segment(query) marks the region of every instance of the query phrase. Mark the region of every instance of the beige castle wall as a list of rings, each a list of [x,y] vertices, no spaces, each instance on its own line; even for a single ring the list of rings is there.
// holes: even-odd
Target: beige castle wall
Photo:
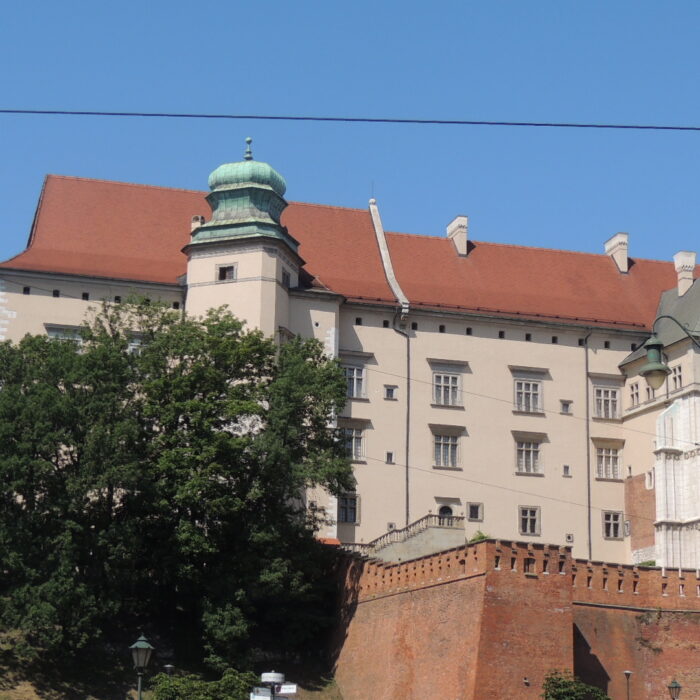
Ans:
[[[41,275],[3,271],[0,275],[0,338],[17,341],[27,334],[45,334],[47,325],[77,327],[81,325],[89,312],[99,309],[102,300],[113,301],[117,295],[126,300],[129,295],[145,296],[155,301],[161,301],[170,305],[174,302],[183,303],[184,295],[181,288],[125,282],[96,280],[62,276]],[[53,290],[58,290],[61,295],[57,298],[53,296]],[[89,301],[82,300],[83,292],[89,295]],[[23,293],[24,286],[31,288],[28,295]]]

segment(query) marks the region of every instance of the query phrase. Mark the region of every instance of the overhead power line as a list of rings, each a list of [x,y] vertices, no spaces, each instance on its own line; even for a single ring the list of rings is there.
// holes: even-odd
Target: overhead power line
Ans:
[[[451,126],[489,126],[512,127],[565,128],[662,131],[700,131],[700,126],[685,125],[631,124],[601,123],[476,120],[399,118],[377,117],[356,117],[297,115],[195,113],[145,112],[76,110],[0,109],[0,114],[15,115],[112,117],[194,119],[251,120],[313,122],[426,125]]]

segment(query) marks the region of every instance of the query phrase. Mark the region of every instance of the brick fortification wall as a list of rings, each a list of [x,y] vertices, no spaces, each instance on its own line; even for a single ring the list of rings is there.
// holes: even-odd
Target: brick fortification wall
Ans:
[[[681,572],[572,560],[569,548],[499,541],[485,541],[398,564],[349,558],[344,572],[344,593],[336,651],[336,679],[345,700],[422,700],[430,696],[448,700],[487,698],[539,698],[542,680],[550,669],[573,669],[583,679],[604,689],[615,700],[627,699],[624,670],[632,670],[629,695],[635,699],[668,697],[667,685],[674,676],[684,685],[683,697],[700,697],[700,575],[696,572]]]

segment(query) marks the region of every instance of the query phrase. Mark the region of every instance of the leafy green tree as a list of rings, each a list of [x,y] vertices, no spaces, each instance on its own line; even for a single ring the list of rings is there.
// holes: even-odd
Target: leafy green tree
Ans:
[[[569,671],[563,671],[553,670],[547,674],[543,683],[543,692],[540,697],[546,700],[611,700],[603,691],[596,687],[584,683]]]
[[[153,700],[248,700],[250,691],[256,684],[258,677],[251,673],[240,673],[232,669],[226,669],[219,681],[207,681],[195,675],[177,676],[170,677],[164,674],[159,674],[152,680]]]
[[[307,487],[322,486],[337,494],[353,487],[350,466],[330,419],[345,403],[345,383],[337,363],[327,359],[316,341],[298,339],[279,347],[219,308],[198,321],[144,302],[106,307],[83,328],[81,343],[28,336],[17,344],[0,344],[0,624],[0,649],[22,661],[70,655],[97,639],[127,639],[141,628],[175,646],[180,658],[205,656],[214,668],[245,664],[261,649],[269,652],[302,650],[329,620],[332,554],[312,537],[315,523],[299,497]]]

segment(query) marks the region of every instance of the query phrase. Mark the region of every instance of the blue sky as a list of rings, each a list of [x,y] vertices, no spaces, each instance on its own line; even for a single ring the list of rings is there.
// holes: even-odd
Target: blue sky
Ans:
[[[170,0],[104,2],[37,0],[31,3],[6,3],[0,28],[0,108],[276,114],[700,125],[700,2],[679,0],[673,2],[536,0],[399,2],[393,0],[345,3],[317,0],[199,3]],[[222,162],[241,159],[245,136],[252,135],[255,158],[270,162],[287,178],[289,199],[363,208],[374,193],[387,230],[440,235],[455,214],[470,215],[470,237],[476,240],[602,252],[603,242],[617,231],[629,231],[631,256],[670,259],[678,249],[696,250],[700,225],[699,179],[700,132],[663,132],[190,120],[170,120],[0,115],[0,202],[3,222],[0,259],[23,250],[44,176],[52,173],[204,190],[209,172]]]

